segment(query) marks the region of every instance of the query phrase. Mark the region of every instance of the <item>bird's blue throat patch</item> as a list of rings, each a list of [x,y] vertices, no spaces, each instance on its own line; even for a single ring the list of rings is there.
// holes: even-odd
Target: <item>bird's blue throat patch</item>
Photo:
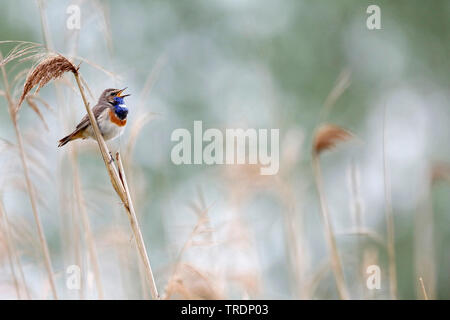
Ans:
[[[113,106],[114,104],[114,109],[115,113],[120,120],[124,120],[127,116],[128,112],[128,108],[126,106],[123,98],[119,97],[116,97],[115,96]]]

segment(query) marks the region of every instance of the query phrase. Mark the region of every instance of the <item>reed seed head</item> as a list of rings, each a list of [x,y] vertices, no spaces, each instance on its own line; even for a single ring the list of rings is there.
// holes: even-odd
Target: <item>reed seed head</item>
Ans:
[[[444,180],[450,181],[450,165],[446,163],[435,163],[431,168],[431,182],[434,183]]]

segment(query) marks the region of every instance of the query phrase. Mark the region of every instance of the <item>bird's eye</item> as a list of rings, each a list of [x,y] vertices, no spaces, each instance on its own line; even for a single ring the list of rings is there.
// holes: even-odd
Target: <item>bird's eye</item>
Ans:
[[[113,91],[112,93],[111,91],[110,96],[114,96],[115,95]]]

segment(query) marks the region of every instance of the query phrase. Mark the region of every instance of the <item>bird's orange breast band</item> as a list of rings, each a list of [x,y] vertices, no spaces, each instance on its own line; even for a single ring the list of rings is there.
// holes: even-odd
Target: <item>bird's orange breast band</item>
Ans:
[[[117,125],[121,127],[126,125],[127,119],[122,120],[119,118],[117,116],[114,111],[110,109],[109,112],[111,122],[112,122]]]

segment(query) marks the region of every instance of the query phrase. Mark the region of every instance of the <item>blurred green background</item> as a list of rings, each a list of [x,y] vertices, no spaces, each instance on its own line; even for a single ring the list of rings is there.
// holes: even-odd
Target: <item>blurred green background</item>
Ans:
[[[354,213],[349,178],[352,167],[356,173],[364,227],[386,241],[383,165],[383,113],[386,108],[386,154],[395,222],[395,241],[399,299],[423,299],[418,279],[421,275],[431,298],[449,299],[450,237],[450,203],[448,177],[430,178],[431,173],[446,171],[449,161],[450,1],[372,1],[228,0],[206,1],[11,1],[1,0],[0,40],[17,40],[45,43],[39,4],[46,19],[53,49],[82,63],[80,70],[94,94],[93,104],[104,88],[128,86],[129,126],[120,141],[111,145],[127,156],[136,206],[158,287],[163,294],[179,259],[208,276],[188,275],[184,283],[193,292],[207,277],[223,298],[312,299],[338,298],[332,275],[327,267],[328,255],[319,213],[319,204],[311,167],[311,143],[315,127],[324,122],[331,122],[352,131],[359,138],[321,157],[325,188],[351,299],[389,299],[388,259],[384,246],[370,237],[352,234]],[[20,112],[20,124],[33,165],[32,173],[61,298],[78,299],[79,293],[65,287],[66,267],[75,263],[77,251],[82,255],[85,298],[97,298],[83,236],[74,235],[80,222],[74,217],[72,172],[67,148],[57,148],[57,141],[76,125],[85,112],[80,97],[62,82],[62,103],[58,102],[53,84],[46,87],[40,93],[54,111],[43,110],[49,131],[26,105]],[[146,297],[145,289],[141,289],[133,240],[125,213],[113,191],[94,142],[76,142],[82,188],[97,247],[105,296],[114,299]],[[280,128],[280,170],[277,176],[262,177],[243,166],[174,165],[170,160],[171,132],[178,127],[193,131],[194,120],[202,120],[204,128]],[[1,192],[24,270],[26,282],[34,298],[50,297],[17,153],[1,151]],[[198,219],[190,204],[207,206],[213,238],[206,241],[192,241],[178,258]],[[16,299],[6,258],[1,254],[0,297]],[[0,138],[16,143],[5,100],[0,97]],[[367,290],[365,266],[376,263],[381,269],[381,290]],[[366,8],[373,3],[381,8],[381,30],[368,30]],[[126,154],[129,139],[141,116],[152,111],[151,120],[140,132],[131,154]],[[76,4],[81,12],[81,30],[67,30],[67,7]],[[29,64],[15,61],[7,65],[10,81]],[[332,105],[326,106],[335,84],[349,85]],[[2,43],[0,48],[4,57],[14,45]],[[16,94],[22,89],[23,80],[15,84]],[[116,75],[103,72],[89,61]]]

